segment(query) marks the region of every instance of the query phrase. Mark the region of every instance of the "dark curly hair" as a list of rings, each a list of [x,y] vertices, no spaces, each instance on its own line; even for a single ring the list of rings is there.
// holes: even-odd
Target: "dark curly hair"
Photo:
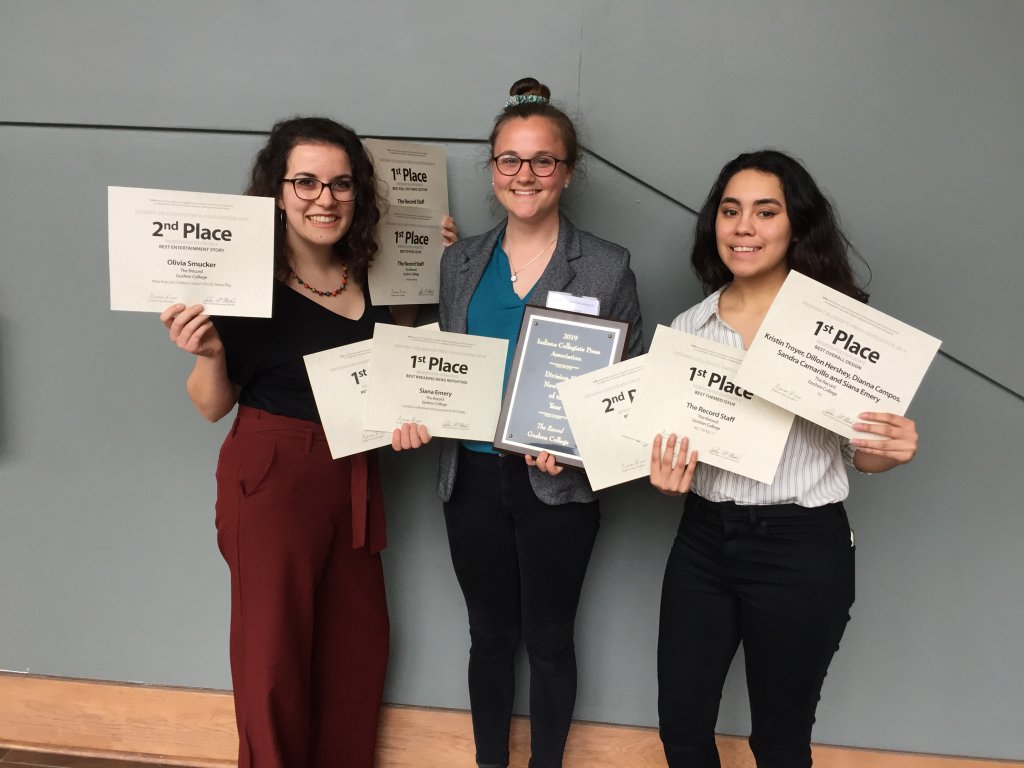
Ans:
[[[775,150],[767,149],[740,155],[724,166],[699,212],[695,228],[691,263],[707,295],[732,281],[733,276],[720,259],[716,239],[716,221],[721,200],[728,183],[736,173],[749,169],[771,174],[779,179],[784,195],[786,210],[792,229],[792,241],[786,256],[787,266],[855,299],[866,302],[869,295],[857,282],[849,261],[850,243],[842,231],[832,205],[800,162],[786,154]]]
[[[574,123],[564,112],[547,101],[534,101],[506,106],[496,118],[489,140],[491,155],[493,155],[495,142],[500,131],[507,122],[515,118],[524,119],[535,116],[544,117],[552,121],[559,133],[566,150],[565,163],[570,170],[575,169],[580,155],[577,133]],[[511,86],[509,96],[538,96],[546,100],[550,98],[550,91],[548,87],[533,78],[522,78]]]
[[[372,161],[355,132],[350,128],[331,119],[320,117],[297,117],[278,122],[272,129],[266,144],[256,155],[245,194],[279,198],[290,152],[296,145],[305,143],[336,146],[344,150],[349,159],[357,188],[353,218],[348,231],[333,247],[338,259],[345,263],[352,278],[364,284],[368,268],[379,247],[375,235],[375,227],[380,218],[377,188]],[[285,217],[279,214],[275,227],[275,278],[286,282],[291,270],[285,250]]]

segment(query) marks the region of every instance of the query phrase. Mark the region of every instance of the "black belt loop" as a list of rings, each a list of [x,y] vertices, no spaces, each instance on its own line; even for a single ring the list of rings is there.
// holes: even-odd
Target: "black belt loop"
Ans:
[[[767,535],[769,525],[768,521],[764,519],[758,520],[758,515],[759,507],[755,505],[748,506],[749,523],[754,536],[763,536]]]

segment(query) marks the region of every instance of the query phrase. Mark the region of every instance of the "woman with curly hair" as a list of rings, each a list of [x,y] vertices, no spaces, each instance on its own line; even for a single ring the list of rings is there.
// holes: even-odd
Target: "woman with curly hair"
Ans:
[[[174,344],[196,356],[186,389],[198,412],[210,421],[217,421],[238,405],[238,413],[221,450],[217,470],[216,526],[219,546],[231,574],[230,656],[239,739],[239,766],[265,768],[371,768],[373,761],[388,649],[389,628],[380,554],[385,544],[384,516],[376,453],[370,452],[332,461],[302,356],[370,338],[376,322],[394,322],[388,308],[372,306],[366,286],[367,270],[378,248],[374,233],[379,213],[372,161],[353,130],[325,118],[298,118],[279,122],[256,157],[247,194],[273,197],[277,208],[272,318],[207,317],[202,306],[172,305],[160,316]],[[446,242],[454,239],[454,224],[447,218],[443,224]]]

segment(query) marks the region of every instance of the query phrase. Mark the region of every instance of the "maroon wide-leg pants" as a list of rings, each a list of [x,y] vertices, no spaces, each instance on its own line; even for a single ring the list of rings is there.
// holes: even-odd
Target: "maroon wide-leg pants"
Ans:
[[[218,544],[231,572],[230,659],[239,732],[239,768],[372,768],[387,658],[389,628],[380,554],[385,535],[379,479],[374,453],[332,461],[321,425],[242,406],[222,449],[217,470],[218,493],[216,511]]]

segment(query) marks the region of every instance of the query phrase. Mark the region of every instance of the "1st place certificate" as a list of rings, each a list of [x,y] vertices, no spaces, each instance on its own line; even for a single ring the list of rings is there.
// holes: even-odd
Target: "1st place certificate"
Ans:
[[[444,147],[368,138],[363,142],[373,158],[378,187],[389,203],[377,227],[377,236],[380,247],[367,276],[372,302],[377,305],[424,304],[438,303],[440,260],[444,248],[440,224],[448,209],[446,154]]]
[[[440,279],[440,260],[443,249],[440,223],[443,213],[422,209],[393,207],[383,215],[377,227],[380,249],[374,257],[368,276],[372,302],[377,305],[424,304],[438,303]]]
[[[405,422],[424,423],[432,436],[490,441],[494,434],[500,408],[507,346],[507,340],[428,329],[376,324],[371,363],[372,378],[368,388],[364,426],[369,429],[391,431]]]
[[[557,388],[562,406],[567,417],[592,490],[596,491],[650,475],[651,439],[639,440],[622,434],[625,420],[629,414],[646,361],[646,356],[643,355],[558,383]]]
[[[336,459],[391,444],[391,431],[375,431],[364,429],[364,406],[370,375],[369,364],[372,353],[372,339],[304,356],[304,362],[331,453],[332,458]]]
[[[766,399],[847,438],[878,439],[882,437],[854,431],[852,425],[862,411],[887,412],[903,415],[941,344],[939,340],[797,272],[791,271],[766,315],[736,377],[740,383]]]
[[[111,310],[160,312],[173,303],[203,304],[208,315],[271,317],[273,284],[274,206],[272,198],[119,187],[108,187],[108,224]]]
[[[647,359],[647,364],[637,386],[636,399],[624,428],[626,434],[637,439],[650,441],[659,432],[689,438],[689,451],[699,451],[699,461],[766,483],[773,481],[793,420],[793,414],[756,396],[736,383],[736,375],[744,358],[745,351],[663,326],[658,326]]]

